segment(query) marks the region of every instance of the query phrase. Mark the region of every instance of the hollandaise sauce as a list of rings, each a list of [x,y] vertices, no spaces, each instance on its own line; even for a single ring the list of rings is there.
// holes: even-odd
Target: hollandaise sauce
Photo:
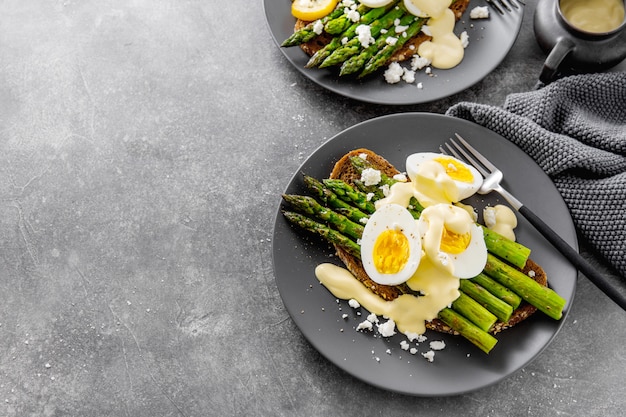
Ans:
[[[384,316],[394,321],[398,330],[407,335],[423,334],[426,330],[425,322],[436,318],[439,312],[459,297],[459,279],[450,274],[446,274],[427,260],[420,263],[418,271],[407,283],[411,288],[424,294],[423,296],[404,294],[391,301],[387,301],[372,292],[361,283],[347,269],[328,263],[324,263],[317,266],[315,272],[318,279],[335,297],[346,300],[355,299],[369,312],[380,316]]]
[[[560,8],[563,15],[569,23],[579,29],[593,33],[604,33],[612,31],[621,25],[624,20],[625,15],[624,4],[624,0],[560,0]]]
[[[448,69],[457,65],[462,61],[464,54],[464,48],[462,42],[453,32],[455,24],[455,16],[453,11],[449,7],[452,0],[406,0],[413,4],[418,10],[421,10],[423,15],[429,18],[426,25],[424,32],[433,38],[429,41],[423,42],[418,48],[418,54],[422,57],[429,59],[433,67],[441,69]]]

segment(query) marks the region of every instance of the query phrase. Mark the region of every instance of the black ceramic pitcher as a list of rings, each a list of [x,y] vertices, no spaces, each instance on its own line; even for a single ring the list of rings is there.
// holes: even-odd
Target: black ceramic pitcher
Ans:
[[[599,72],[610,68],[618,64],[626,58],[626,18],[622,19],[621,24],[613,29],[603,32],[591,32],[580,29],[575,26],[566,19],[561,8],[560,0],[539,0],[534,16],[534,30],[537,41],[541,47],[548,55],[540,75],[540,81],[547,85],[561,74],[576,73]]]

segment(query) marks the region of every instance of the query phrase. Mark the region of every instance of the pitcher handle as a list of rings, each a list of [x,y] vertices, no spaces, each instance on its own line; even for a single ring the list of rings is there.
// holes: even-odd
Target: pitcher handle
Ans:
[[[566,57],[574,48],[575,44],[569,39],[561,37],[553,47],[545,61],[539,78],[544,84],[548,84],[554,80],[563,61]]]

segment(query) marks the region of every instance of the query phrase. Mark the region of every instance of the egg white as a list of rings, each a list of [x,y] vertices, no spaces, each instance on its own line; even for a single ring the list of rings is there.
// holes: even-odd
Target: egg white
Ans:
[[[470,216],[464,209],[450,205],[441,204],[425,208],[417,224],[425,253],[435,264],[438,264],[455,276],[463,279],[476,277],[484,269],[487,258],[487,251],[482,228],[473,222]],[[466,249],[458,254],[445,252],[441,248],[441,238],[444,228],[448,222],[456,221],[466,217],[470,235],[470,241]],[[457,217],[454,221],[451,216]]]
[[[459,200],[465,199],[473,195],[478,191],[482,184],[483,178],[479,172],[473,167],[453,157],[445,156],[453,159],[465,167],[471,172],[473,179],[471,183],[456,180],[448,176],[453,181],[457,188],[459,193]],[[427,152],[423,152],[421,153],[415,153],[408,156],[406,162],[406,170],[411,181],[415,181],[421,165],[426,161],[430,161],[443,156],[442,154]]]
[[[365,226],[361,241],[361,257],[364,268],[369,277],[374,281],[382,285],[398,285],[408,280],[416,271],[420,261],[422,253],[421,248],[421,242],[416,221],[408,211],[403,206],[396,204],[386,204],[377,209],[369,219]],[[396,273],[391,274],[378,272],[374,262],[374,246],[378,237],[384,231],[389,229],[395,229],[401,231],[408,241],[409,247],[409,256],[408,260],[402,269]]]

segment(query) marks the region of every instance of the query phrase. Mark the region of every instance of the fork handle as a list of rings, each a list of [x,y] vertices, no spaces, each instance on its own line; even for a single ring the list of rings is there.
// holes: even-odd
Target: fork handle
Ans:
[[[540,233],[584,275],[611,299],[623,309],[626,310],[626,297],[607,281],[605,277],[566,242],[551,228],[533,212],[527,207],[522,205],[518,210]]]

